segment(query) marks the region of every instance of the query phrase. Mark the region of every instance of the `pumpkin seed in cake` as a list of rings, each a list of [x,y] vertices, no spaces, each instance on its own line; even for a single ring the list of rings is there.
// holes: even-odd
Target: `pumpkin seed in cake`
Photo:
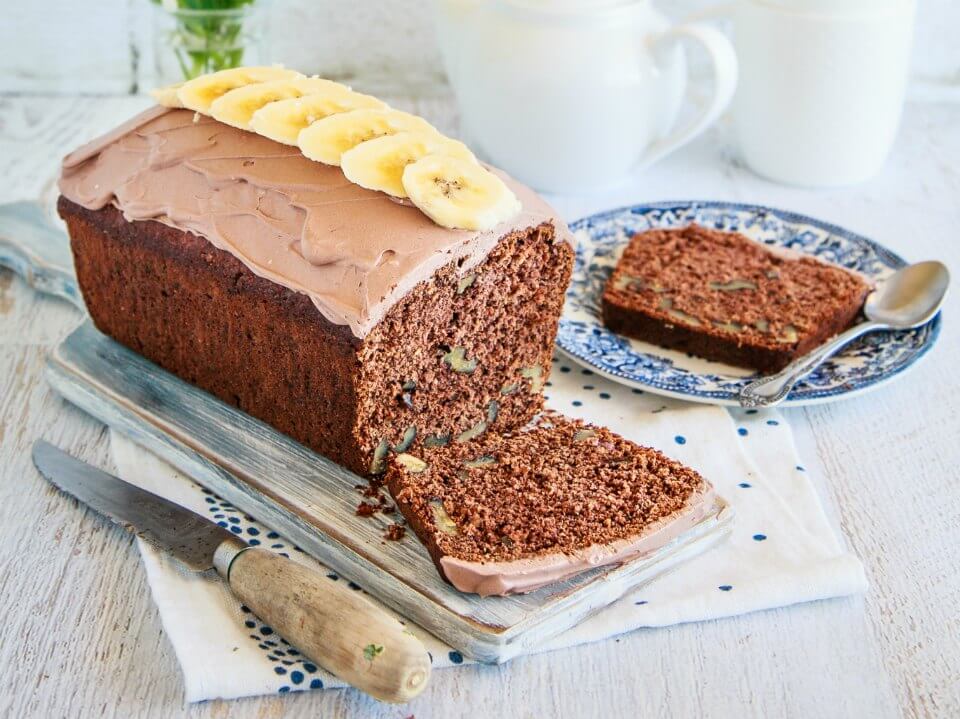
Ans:
[[[478,363],[476,359],[467,359],[465,347],[455,346],[443,356],[443,362],[456,372],[469,374],[475,371]]]
[[[540,393],[543,388],[543,370],[538,364],[530,367],[525,367],[520,370],[521,376],[531,381],[531,391],[535,393]]]
[[[457,293],[458,295],[462,294],[475,283],[476,277],[476,273],[469,273],[458,280],[457,287]]]
[[[727,292],[731,292],[748,289],[751,290],[756,290],[757,286],[755,282],[749,280],[736,279],[726,282],[711,281],[709,285],[711,289]]]
[[[417,431],[415,426],[411,425],[405,432],[400,443],[394,446],[393,449],[397,452],[404,452],[410,448],[416,437]]]
[[[491,455],[483,455],[475,459],[464,461],[464,466],[470,468],[479,468],[493,465],[497,463],[496,458]]]
[[[784,329],[782,335],[777,338],[777,341],[783,343],[793,343],[798,341],[798,333],[797,328],[792,325],[787,325]]]
[[[487,422],[481,421],[458,435],[457,436],[455,442],[462,443],[470,441],[482,435],[487,430]]]
[[[673,318],[694,326],[698,326],[701,324],[699,319],[694,316],[679,309],[673,307],[673,300],[669,297],[664,297],[660,299],[659,308],[667,310],[667,314]]]
[[[382,439],[376,448],[369,469],[370,473],[375,475],[384,473],[386,467],[386,458],[390,448],[390,442],[386,439]]]
[[[421,459],[411,454],[402,453],[396,456],[396,461],[408,471],[415,473],[421,473],[427,469],[427,463]]]
[[[619,290],[639,291],[643,289],[645,285],[644,281],[641,278],[626,274],[623,274],[616,279],[614,283],[614,289]]]
[[[743,331],[744,327],[743,325],[732,321],[722,322],[714,321],[713,323],[716,328],[726,332],[730,332],[735,333]]]
[[[434,523],[438,530],[446,534],[453,535],[458,534],[458,529],[456,524],[447,512],[441,499],[436,499],[429,502],[433,515]]]

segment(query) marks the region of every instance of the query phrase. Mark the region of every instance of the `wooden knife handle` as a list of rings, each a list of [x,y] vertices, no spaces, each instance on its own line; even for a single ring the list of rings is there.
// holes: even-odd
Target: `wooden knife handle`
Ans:
[[[334,581],[307,567],[263,549],[252,548],[238,540],[226,541],[215,551],[214,564],[219,574],[226,580],[236,596],[260,618],[307,657],[354,687],[382,701],[398,703],[409,701],[427,686],[431,668],[429,656],[423,644],[395,619],[375,606],[358,591],[348,588],[347,583]]]

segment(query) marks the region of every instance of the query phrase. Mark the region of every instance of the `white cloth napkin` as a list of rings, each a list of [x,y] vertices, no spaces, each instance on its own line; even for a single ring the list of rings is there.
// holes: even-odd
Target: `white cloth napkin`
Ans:
[[[825,516],[821,502],[798,457],[789,425],[782,413],[733,410],[677,402],[612,383],[559,357],[547,390],[550,408],[607,426],[634,441],[657,448],[700,471],[735,508],[737,514],[732,535],[726,542],[631,594],[540,648],[544,651],[594,641],[639,628],[718,618],[796,603],[863,592],[867,583],[860,561],[846,550]],[[195,574],[184,571],[176,562],[141,541],[140,549],[160,618],[181,665],[188,702],[344,685],[304,658],[243,607],[213,573]],[[121,477],[224,524],[247,540],[330,572],[266,527],[222,501],[117,432],[112,434],[113,456]],[[412,628],[430,650],[435,669],[466,662],[459,653],[416,627]]]

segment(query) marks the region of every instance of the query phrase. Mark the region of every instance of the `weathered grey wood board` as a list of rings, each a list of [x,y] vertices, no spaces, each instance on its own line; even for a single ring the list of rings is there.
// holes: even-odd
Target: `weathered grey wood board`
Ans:
[[[720,501],[708,519],[657,553],[616,567],[601,568],[526,595],[502,598],[483,598],[462,594],[441,580],[424,550],[411,533],[402,542],[384,542],[385,518],[357,518],[355,511],[359,499],[356,489],[364,480],[265,425],[175,377],[103,335],[88,322],[80,326],[50,357],[48,375],[51,385],[65,397],[105,423],[129,435],[214,492],[278,530],[328,566],[365,587],[368,592],[471,657],[486,662],[501,662],[523,653],[722,538],[733,512]],[[46,224],[41,207],[28,202],[0,207],[0,264],[10,265],[38,289],[67,298],[82,307],[64,234]]]
[[[356,582],[374,596],[472,658],[486,662],[502,662],[527,651],[575,624],[625,594],[724,538],[732,519],[732,509],[720,501],[705,520],[658,552],[615,567],[600,568],[526,595],[483,598],[458,592],[440,578],[426,552],[411,533],[400,542],[384,541],[385,517],[363,518],[354,513],[360,497],[356,489],[364,480],[255,419],[171,375],[97,331],[88,321],[75,330],[53,353],[48,364],[48,380],[59,393],[95,417],[126,434],[228,501],[277,530],[329,567]]]

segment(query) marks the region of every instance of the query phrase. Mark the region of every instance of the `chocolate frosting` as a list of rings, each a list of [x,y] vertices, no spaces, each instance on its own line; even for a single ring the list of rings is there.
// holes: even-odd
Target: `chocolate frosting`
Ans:
[[[445,556],[440,559],[440,564],[447,579],[458,590],[483,596],[498,596],[531,591],[597,567],[623,563],[659,550],[704,519],[715,507],[716,495],[712,485],[705,483],[688,501],[683,509],[648,525],[637,535],[603,545],[595,545],[565,553],[555,552],[540,556],[507,561],[481,562]]]
[[[232,253],[254,273],[310,297],[322,315],[335,324],[348,325],[355,336],[362,339],[406,293],[452,260],[463,260],[459,271],[464,274],[481,262],[506,233],[552,222],[560,239],[573,242],[568,229],[536,193],[498,172],[521,201],[523,210],[508,222],[482,232],[448,229],[435,224],[413,205],[349,183],[339,168],[305,159],[299,150],[187,111],[154,107],[65,157],[58,188],[69,200],[94,211],[113,203],[128,221],[153,220],[202,236],[219,249]]]

